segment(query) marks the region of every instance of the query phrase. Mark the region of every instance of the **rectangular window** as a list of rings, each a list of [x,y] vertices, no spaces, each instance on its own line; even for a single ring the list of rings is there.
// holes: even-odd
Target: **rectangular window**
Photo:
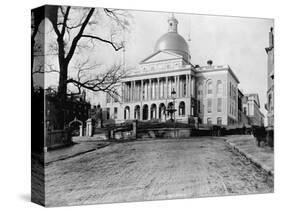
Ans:
[[[198,106],[197,104],[198,109],[198,113],[201,113],[200,102],[198,99]]]
[[[114,107],[114,119],[117,119],[118,115],[118,108],[116,107]]]
[[[222,112],[222,98],[218,98],[217,101],[217,112]]]
[[[207,123],[208,125],[212,125],[212,119],[211,118],[207,118]]]
[[[212,99],[208,99],[207,102],[207,112],[210,113],[212,112]]]

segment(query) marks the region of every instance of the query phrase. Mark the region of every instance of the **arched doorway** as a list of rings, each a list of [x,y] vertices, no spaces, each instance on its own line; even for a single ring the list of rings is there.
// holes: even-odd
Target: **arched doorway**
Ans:
[[[126,106],[124,110],[124,119],[126,120],[130,119],[130,107],[128,106]]]
[[[179,116],[185,116],[185,104],[182,100],[182,102],[180,102],[179,107]]]
[[[75,136],[76,135],[83,136],[83,122],[79,120],[75,117],[74,120],[70,121],[68,125],[69,125],[69,129],[70,128],[72,133],[71,134]]]
[[[164,103],[161,103],[159,106],[159,119],[163,121],[165,121],[166,117],[165,113],[166,109],[166,107]]]
[[[143,115],[142,119],[145,120],[149,119],[148,118],[148,105],[146,104],[144,105],[142,111],[143,109]]]
[[[168,108],[168,111],[172,109],[174,109],[174,105],[173,102],[169,102],[171,103],[168,103],[167,110]],[[167,118],[169,119],[173,119],[173,113],[172,112],[168,112],[167,114]]]
[[[152,104],[150,109],[151,117],[150,115],[151,119],[156,119],[156,113],[157,109],[156,104]]]
[[[136,105],[134,109],[134,118],[138,120],[140,119],[140,106],[138,105]]]

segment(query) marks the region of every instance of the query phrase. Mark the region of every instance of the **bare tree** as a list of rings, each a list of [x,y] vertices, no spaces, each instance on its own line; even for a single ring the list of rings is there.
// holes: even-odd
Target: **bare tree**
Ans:
[[[107,69],[105,72],[101,72],[100,74],[90,74],[96,72],[95,69],[100,69],[101,65],[102,64],[95,64],[97,63],[90,65],[89,63],[89,59],[86,60],[75,65],[76,75],[75,77],[69,77],[67,81],[68,84],[70,84],[74,85],[77,89],[77,93],[74,94],[80,94],[83,88],[94,92],[104,92],[108,93],[111,97],[116,97],[120,95],[118,92],[118,88],[120,80],[124,77],[126,72],[121,68],[121,65],[116,65],[116,64]]]
[[[60,7],[53,6],[50,9],[50,14],[48,16],[52,24],[54,30],[57,37],[58,56],[59,66],[59,80],[58,93],[63,100],[66,96],[67,92],[67,84],[72,83],[80,88],[82,87],[94,91],[100,91],[111,92],[113,86],[108,86],[108,81],[113,79],[115,83],[119,77],[114,77],[113,74],[117,74],[117,68],[121,69],[120,66],[115,66],[105,74],[102,78],[99,76],[95,79],[88,80],[81,83],[79,76],[77,79],[68,79],[68,75],[69,65],[73,57],[81,39],[85,38],[101,42],[110,45],[114,51],[119,51],[124,47],[122,42],[116,42],[113,40],[114,36],[111,36],[111,39],[104,38],[97,35],[92,34],[92,31],[88,30],[86,35],[86,28],[97,23],[96,20],[93,20],[93,15],[96,10],[96,8],[83,9],[82,14],[80,20],[76,20],[76,24],[71,23],[71,10],[75,10],[75,8],[67,7],[60,6]],[[103,12],[121,27],[125,27],[127,22],[124,22],[124,15],[117,10],[104,9]],[[71,30],[77,32],[73,39],[68,40],[66,38],[73,34]],[[82,72],[78,69],[78,75]]]
[[[56,72],[59,74],[58,94],[61,102],[61,106],[63,106],[66,100],[68,94],[67,85],[74,85],[77,89],[77,93],[81,93],[82,89],[86,89],[95,92],[100,91],[109,93],[112,97],[118,95],[117,89],[118,83],[124,74],[120,65],[113,65],[102,73],[91,75],[87,75],[88,72],[94,73],[97,69],[97,65],[88,60],[81,62],[74,70],[76,73],[76,77],[70,76],[70,63],[73,59],[74,56],[79,55],[81,49],[90,48],[94,44],[99,43],[107,45],[117,52],[124,48],[124,43],[122,39],[120,39],[120,34],[127,30],[129,24],[127,20],[127,13],[121,10],[111,9],[83,8],[64,6],[45,6],[44,11],[45,17],[38,13],[34,15],[32,38],[32,66],[34,66],[34,57],[35,37],[38,31],[38,28],[42,20],[46,18],[50,21],[55,37],[54,43],[52,47],[54,55],[57,55],[58,61],[58,67],[56,70],[53,66],[49,65],[42,67],[38,66],[36,70],[33,70],[33,74]],[[108,19],[114,25],[116,30],[111,32],[110,36],[102,36],[101,34],[95,33],[95,28],[99,23],[98,17],[102,15]],[[79,56],[74,58],[79,61]],[[62,122],[60,127],[64,127]],[[62,116],[60,119],[65,120]]]

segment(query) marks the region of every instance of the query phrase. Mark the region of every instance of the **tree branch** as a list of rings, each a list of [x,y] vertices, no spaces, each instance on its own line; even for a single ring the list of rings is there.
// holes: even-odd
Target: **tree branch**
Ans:
[[[124,47],[122,44],[120,46],[116,46],[116,44],[115,44],[111,41],[104,39],[101,38],[97,36],[87,35],[83,35],[80,37],[85,37],[95,39],[109,44],[113,47],[115,51],[118,51]]]
[[[66,60],[68,63],[71,59],[74,53],[77,46],[77,44],[81,37],[90,19],[93,14],[93,13],[95,10],[95,8],[91,8],[87,16],[82,24],[82,25],[78,33],[73,40],[68,54],[66,58]]]

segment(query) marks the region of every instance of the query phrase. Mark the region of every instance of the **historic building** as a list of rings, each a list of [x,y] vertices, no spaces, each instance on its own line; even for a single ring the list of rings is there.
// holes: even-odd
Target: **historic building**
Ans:
[[[194,66],[191,62],[191,54],[189,50],[189,46],[185,39],[178,33],[178,20],[172,15],[168,20],[168,32],[161,36],[155,45],[154,52],[140,62],[136,70],[130,72],[122,81],[120,87],[121,97],[120,102],[107,96],[106,101],[106,107],[110,118],[118,122],[135,119],[142,120],[153,120],[164,121],[170,119],[171,114],[167,113],[167,108],[172,108],[176,109],[175,116],[176,121],[189,122],[193,120],[206,124],[232,125],[238,123],[238,88],[239,80],[228,65],[221,65],[217,66],[213,65],[212,60],[208,61],[206,66]]]
[[[244,113],[248,116],[249,120],[249,124],[252,125],[259,126],[263,126],[264,124],[264,116],[262,112],[260,110],[260,103],[258,94],[254,93],[256,94],[245,94],[243,98],[243,109]]]
[[[267,111],[268,127],[269,127],[273,128],[274,124],[274,39],[273,28],[271,28],[269,34],[269,47],[265,48],[266,52],[268,56],[267,76],[267,101],[266,105],[265,105],[268,112]]]
[[[248,116],[247,115],[246,108],[244,111],[243,108],[243,104],[246,103],[246,97],[245,99],[244,95],[240,89],[238,89],[238,124],[241,128],[241,126],[245,126],[246,127],[250,125],[250,120]]]

